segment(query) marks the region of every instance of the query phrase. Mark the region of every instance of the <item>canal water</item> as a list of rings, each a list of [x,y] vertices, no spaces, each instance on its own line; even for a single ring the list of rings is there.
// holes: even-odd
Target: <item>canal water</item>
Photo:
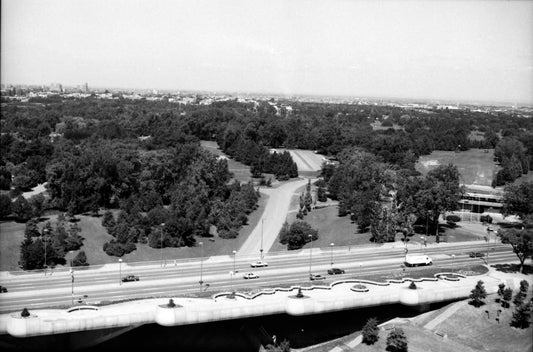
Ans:
[[[79,350],[83,352],[120,351],[152,351],[156,352],[173,351],[220,352],[224,351],[241,352],[258,352],[261,345],[265,346],[273,342],[273,338],[279,343],[286,339],[292,348],[303,348],[344,336],[361,330],[368,319],[375,316],[380,324],[396,317],[405,318],[417,316],[422,312],[421,307],[408,307],[398,304],[305,316],[292,316],[284,314],[234,320],[173,327],[164,327],[157,324],[149,324],[138,327],[98,345]],[[18,351],[58,351],[67,350],[65,346],[76,340],[78,334],[67,334],[60,336],[53,336],[18,339],[4,336],[0,344],[3,350]],[[451,302],[428,305],[424,311],[437,309]]]

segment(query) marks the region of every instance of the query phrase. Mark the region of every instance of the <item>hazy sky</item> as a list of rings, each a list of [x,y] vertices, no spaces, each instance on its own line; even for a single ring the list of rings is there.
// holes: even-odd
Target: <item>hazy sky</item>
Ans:
[[[78,85],[87,82],[93,87],[109,87],[317,94],[501,101],[533,103],[533,1],[465,1],[433,0],[429,1],[269,0],[171,0],[1,0],[1,83]]]

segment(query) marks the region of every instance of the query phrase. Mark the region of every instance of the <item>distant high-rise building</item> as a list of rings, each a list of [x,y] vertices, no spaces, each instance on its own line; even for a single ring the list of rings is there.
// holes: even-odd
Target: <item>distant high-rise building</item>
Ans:
[[[88,93],[89,91],[88,83],[86,81],[83,86],[83,89],[85,93]]]
[[[50,91],[53,92],[62,92],[63,90],[62,85],[59,83],[51,83],[50,87]]]

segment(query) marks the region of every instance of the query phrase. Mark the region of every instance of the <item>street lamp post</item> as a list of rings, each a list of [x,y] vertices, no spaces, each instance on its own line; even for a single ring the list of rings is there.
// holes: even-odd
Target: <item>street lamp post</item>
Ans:
[[[333,251],[334,243],[330,243],[330,249],[331,247],[330,256],[330,262],[332,268],[333,266]]]
[[[121,265],[123,260],[121,259],[123,258],[119,258],[118,260],[119,264],[119,286],[120,286],[122,282],[121,273]]]
[[[261,226],[261,239],[260,256],[261,261],[263,258],[263,226],[264,220],[262,217]]]
[[[202,291],[203,279],[202,281],[203,264],[203,242],[199,242],[200,247],[201,245],[201,250],[200,267],[200,282],[199,280],[200,287],[200,291]]]
[[[71,267],[69,271],[69,272],[71,275],[71,303],[73,306],[74,302],[74,272]]]
[[[44,265],[43,263],[44,270],[44,274],[46,277],[47,271],[47,243],[48,241],[47,236],[49,232],[49,229],[47,228],[43,230],[44,236],[43,235],[44,250]]]
[[[455,254],[453,254],[451,255],[452,259],[452,273],[454,272],[454,268]]]
[[[161,224],[160,239],[160,250],[161,266],[163,266],[163,239],[164,223]]]
[[[233,277],[235,274],[235,266],[236,252],[237,254],[236,250],[234,250],[232,251],[233,255],[233,269],[231,277],[231,283],[232,293],[234,293],[233,278]]]
[[[489,254],[490,238],[490,233],[487,227],[487,235],[486,239],[487,245],[487,258],[486,263],[487,261],[487,266],[489,266]]]
[[[312,273],[311,266],[312,266],[311,262],[312,264],[312,252],[313,248],[312,243],[312,236],[310,233],[308,236],[310,239],[311,245],[310,249],[309,266],[309,276],[311,277]]]

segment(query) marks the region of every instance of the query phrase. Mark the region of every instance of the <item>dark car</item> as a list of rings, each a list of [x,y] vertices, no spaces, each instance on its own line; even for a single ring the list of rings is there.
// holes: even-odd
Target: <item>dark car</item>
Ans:
[[[336,268],[331,268],[333,269],[330,269],[326,272],[330,275],[343,274],[346,272],[342,269]]]
[[[472,258],[483,257],[486,255],[482,252],[470,252],[469,255]]]
[[[139,277],[134,275],[128,275],[122,278],[122,282],[128,282],[135,281],[139,281]]]
[[[319,274],[313,274],[311,275],[310,276],[310,280],[314,281],[319,280],[323,280],[327,278]]]
[[[0,292],[3,293],[4,293],[8,292],[7,288],[4,286],[0,286]]]

